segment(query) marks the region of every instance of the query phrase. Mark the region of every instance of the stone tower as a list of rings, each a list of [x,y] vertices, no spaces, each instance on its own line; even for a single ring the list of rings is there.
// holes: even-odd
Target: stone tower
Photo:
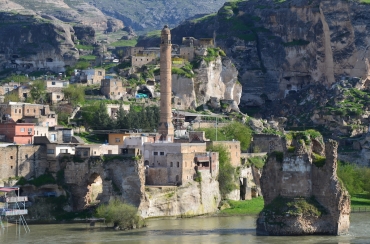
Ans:
[[[160,120],[158,130],[159,135],[160,133],[160,140],[162,141],[173,142],[174,134],[174,127],[172,121],[172,110],[171,106],[172,86],[172,64],[171,53],[172,47],[170,30],[166,24],[161,32],[160,57]]]

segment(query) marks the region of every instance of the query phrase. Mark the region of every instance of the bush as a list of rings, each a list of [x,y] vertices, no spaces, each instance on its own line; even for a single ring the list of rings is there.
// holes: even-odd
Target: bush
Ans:
[[[315,167],[323,167],[325,165],[326,159],[326,158],[315,153],[313,153],[313,164],[317,166]]]
[[[259,169],[263,168],[264,165],[266,161],[266,157],[262,157],[256,156],[254,157],[248,158],[248,164],[251,165],[252,165]]]
[[[139,216],[137,214],[138,209],[132,205],[126,204],[117,199],[116,199],[107,204],[101,205],[97,208],[96,212],[96,216],[100,218],[105,218],[106,223],[111,223],[116,228],[123,230],[143,227],[145,224],[144,220]]]
[[[367,192],[367,193],[370,192],[370,181],[368,180],[370,177],[370,168],[366,167],[361,167],[357,165],[341,161],[338,161],[337,173],[338,177],[342,182],[350,194],[351,195],[359,194]]]

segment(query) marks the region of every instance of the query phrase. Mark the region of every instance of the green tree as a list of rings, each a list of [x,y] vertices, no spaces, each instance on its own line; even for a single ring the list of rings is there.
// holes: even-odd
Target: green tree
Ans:
[[[37,80],[33,82],[31,86],[30,93],[33,100],[37,103],[44,103],[46,99],[46,89],[44,81],[38,80]]]
[[[218,128],[217,135],[217,140],[220,141],[226,140],[230,141],[234,139],[235,140],[240,141],[241,149],[242,150],[248,150],[249,147],[251,142],[252,135],[252,131],[249,126],[243,124],[239,122],[233,122],[221,128]],[[202,128],[198,130],[206,131],[205,132],[206,138],[211,139],[209,140],[215,141],[216,139],[216,129],[214,128]]]
[[[100,103],[97,110],[95,112],[93,118],[94,119],[92,127],[93,127],[96,129],[109,129],[112,123],[110,118],[108,114],[106,105],[104,102],[100,102]]]
[[[6,94],[4,97],[4,101],[5,103],[12,102],[19,102],[20,100],[20,99],[17,93],[14,93],[13,92]]]
[[[85,100],[85,88],[82,86],[78,86],[80,85],[72,84],[74,85],[70,85],[62,90],[66,99],[74,106],[75,106],[84,102]]]
[[[28,77],[27,77],[23,75],[12,75],[8,77],[3,80],[3,82],[4,82],[8,83],[13,81],[16,82],[23,83],[29,81]]]
[[[221,145],[218,145],[208,148],[208,150],[219,153],[219,173],[218,178],[219,184],[219,188],[222,199],[226,199],[228,193],[229,194],[232,190],[236,189],[235,180],[235,170],[233,166],[231,165],[230,160],[230,155],[225,146]]]
[[[111,201],[106,205],[101,205],[97,208],[96,212],[96,216],[100,218],[104,218],[107,223],[111,223],[114,227],[118,227],[122,230],[128,229],[139,228],[145,226],[144,220],[137,215],[138,209],[131,205],[124,203],[117,199]]]

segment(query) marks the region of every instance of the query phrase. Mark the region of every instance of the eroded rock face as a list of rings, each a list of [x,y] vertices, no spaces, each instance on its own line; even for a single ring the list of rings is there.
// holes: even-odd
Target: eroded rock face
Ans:
[[[73,42],[74,36],[74,31],[71,26],[57,21],[47,20],[35,16],[23,15],[19,15],[11,13],[0,13],[0,21],[2,24],[0,28],[0,69],[15,68],[20,70],[31,71],[42,69],[49,70],[56,72],[63,72],[66,65],[73,66],[79,57],[78,51],[75,47]]]
[[[319,234],[338,235],[347,233],[349,227],[350,199],[348,192],[341,185],[336,174],[337,166],[337,142],[330,140],[325,144],[325,155],[323,152],[323,145],[320,139],[312,140],[309,146],[299,143],[300,138],[289,143],[288,150],[284,150],[283,154],[278,152],[271,154],[264,167],[261,179],[261,188],[265,203],[265,209],[260,213],[257,223],[257,235],[298,235]],[[324,154],[326,159],[321,158],[317,155],[321,153]]]
[[[178,187],[175,186],[171,187],[167,186],[159,187],[146,187],[145,192],[145,198],[140,205],[139,210],[141,216],[145,218],[150,217],[179,216],[193,216],[216,212],[221,199],[219,191],[218,181],[202,172],[202,183],[200,184],[196,182],[186,184],[186,185]]]
[[[189,21],[172,30],[173,43],[180,43],[184,32],[196,38],[216,36],[216,43],[223,48],[232,59],[238,69],[243,89],[242,104],[252,106],[258,106],[264,103],[260,95],[265,95],[270,100],[281,99],[290,91],[299,90],[311,84],[321,84],[328,87],[343,76],[359,77],[364,78],[368,77],[367,63],[370,53],[368,48],[370,41],[369,36],[370,30],[368,26],[370,6],[356,1],[318,0],[295,0],[279,2],[268,0],[242,1],[238,3],[225,3],[216,16],[212,16],[196,23]]]
[[[238,105],[240,102],[242,88],[237,78],[238,72],[230,59],[218,57],[216,60],[208,63],[202,61],[199,68],[195,70],[195,78],[188,78],[183,76],[175,75],[172,76],[172,90],[175,96],[181,100],[181,104],[177,105],[177,108],[182,109],[193,109],[201,105],[211,102],[211,98],[215,98],[219,103],[214,105],[214,108],[221,107],[220,103],[224,99],[232,111],[239,111]]]

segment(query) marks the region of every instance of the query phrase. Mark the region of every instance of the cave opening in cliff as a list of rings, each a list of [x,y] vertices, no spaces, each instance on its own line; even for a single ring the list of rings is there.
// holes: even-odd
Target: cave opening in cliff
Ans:
[[[100,199],[103,192],[103,183],[102,179],[100,175],[96,173],[93,173],[90,177],[88,182],[87,191],[86,198],[85,196],[86,201],[86,205],[94,205],[100,202]]]
[[[141,88],[140,88],[137,93],[140,94],[144,94],[148,97],[151,98],[153,97],[152,92],[145,86]]]

